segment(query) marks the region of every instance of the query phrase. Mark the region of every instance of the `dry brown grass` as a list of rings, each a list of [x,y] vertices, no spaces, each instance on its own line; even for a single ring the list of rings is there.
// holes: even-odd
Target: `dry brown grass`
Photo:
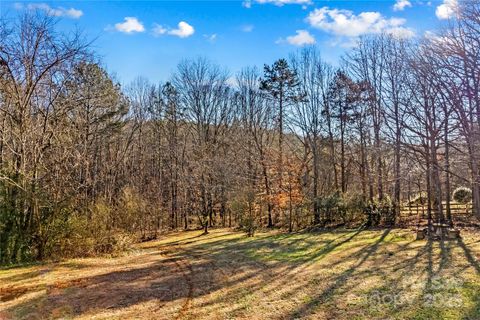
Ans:
[[[439,242],[414,241],[412,232],[407,230],[384,230],[370,231],[340,230],[328,232],[283,234],[262,233],[252,239],[225,229],[218,229],[205,236],[199,231],[175,233],[156,241],[138,245],[135,251],[122,257],[77,259],[64,262],[0,270],[0,319],[263,319],[480,319],[480,236],[474,233],[464,234],[463,240]],[[401,296],[410,299],[407,303],[392,303],[389,299]],[[458,305],[445,306],[447,299],[457,299]],[[428,304],[430,297],[438,298],[440,303]]]

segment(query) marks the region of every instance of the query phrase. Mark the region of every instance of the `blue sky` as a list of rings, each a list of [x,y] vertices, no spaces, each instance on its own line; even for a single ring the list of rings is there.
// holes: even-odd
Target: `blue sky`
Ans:
[[[305,45],[315,44],[319,47],[325,60],[337,64],[340,56],[353,45],[358,36],[388,31],[400,37],[418,37],[430,30],[434,30],[453,14],[457,0],[417,1],[413,0],[369,1],[365,0],[347,1],[284,0],[200,1],[32,1],[28,2],[0,0],[1,14],[14,15],[26,10],[39,10],[60,18],[58,28],[67,31],[78,27],[90,38],[95,38],[94,47],[109,71],[114,73],[121,82],[128,83],[138,76],[144,76],[155,82],[167,80],[181,58],[205,56],[228,68],[233,74],[245,66],[262,65],[288,55]]]

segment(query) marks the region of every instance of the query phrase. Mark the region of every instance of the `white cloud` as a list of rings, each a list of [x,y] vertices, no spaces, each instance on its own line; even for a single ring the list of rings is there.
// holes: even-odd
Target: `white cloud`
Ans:
[[[314,37],[306,30],[296,30],[296,35],[290,36],[288,36],[285,40],[281,39],[278,40],[277,43],[282,43],[286,42],[292,45],[297,46],[301,46],[313,44],[316,42]]]
[[[254,26],[250,24],[246,25],[245,25],[241,27],[241,30],[244,32],[252,32],[254,28]]]
[[[73,8],[69,8],[69,9],[62,7],[51,8],[48,4],[44,3],[32,3],[25,6],[29,10],[39,10],[44,11],[47,15],[51,16],[60,17],[66,17],[74,19],[78,19],[83,15],[83,11]],[[20,3],[15,3],[14,6],[15,9],[20,10],[25,7]]]
[[[387,30],[386,33],[387,33],[398,39],[407,39],[411,38],[415,36],[415,32],[412,29],[404,27],[395,27]]]
[[[302,7],[312,4],[312,0],[246,0],[242,2],[242,6],[246,8],[251,8],[252,4],[252,1],[259,4],[273,4],[277,6],[281,6],[289,4],[295,4],[302,5]]]
[[[441,35],[438,34],[438,33],[427,30],[427,31],[424,32],[424,38],[429,41],[435,44],[440,45],[446,45],[453,44],[454,46],[455,42],[454,39],[451,38],[447,36]]]
[[[271,3],[278,6],[282,6],[286,4],[296,4],[305,5],[310,4],[313,2],[310,0],[256,0],[254,1],[260,4]]]
[[[402,11],[407,7],[412,7],[412,5],[410,1],[408,0],[396,0],[396,2],[393,7],[393,10],[396,11]]]
[[[337,36],[350,37],[356,37],[367,34],[380,33],[384,32],[391,33],[401,30],[398,28],[408,29],[402,26],[406,23],[406,20],[401,18],[387,18],[378,12],[362,12],[356,16],[351,10],[331,9],[327,7],[322,7],[324,8],[316,9],[309,14],[306,20],[311,26]]]
[[[190,36],[194,34],[195,31],[193,27],[187,23],[183,21],[182,21],[178,23],[178,27],[176,29],[172,28],[165,27],[161,25],[157,24],[154,24],[154,26],[152,30],[153,35],[155,36],[168,35],[177,36],[181,38],[185,38]],[[209,35],[204,35],[204,37],[208,40],[212,42],[216,40],[217,35],[216,34],[213,34]]]
[[[167,29],[164,27],[158,24],[154,24],[154,27],[152,31],[153,31],[153,34],[157,36],[162,35],[166,33],[167,33]]]
[[[357,46],[359,41],[359,39],[357,38],[338,38],[338,37],[334,39],[330,39],[327,43],[328,44],[332,47],[336,47],[339,46],[343,48],[349,49]]]
[[[116,23],[115,25],[115,29],[120,32],[131,34],[132,33],[140,32],[144,32],[146,30],[145,29],[142,23],[135,17],[125,17],[124,20],[126,20],[122,23]]]
[[[216,41],[217,38],[217,34],[204,34],[203,36],[207,41],[212,43]]]
[[[436,8],[436,14],[437,18],[443,20],[448,19],[454,17],[458,9],[458,4],[457,0],[443,0],[443,3]]]
[[[424,32],[424,38],[429,41],[435,42],[439,41],[443,41],[444,38],[446,38],[439,35],[436,32],[428,30]]]
[[[80,10],[74,9],[75,8],[72,8],[68,9],[61,9],[62,15],[67,16],[71,18],[77,19],[81,17],[83,14],[84,13]]]
[[[247,0],[242,2],[242,6],[246,8],[251,8],[252,2],[251,4],[251,0]]]
[[[236,77],[230,76],[232,77],[228,77],[225,82],[227,82],[225,83],[231,87],[236,87],[238,86],[238,82]]]
[[[188,23],[184,21],[180,21],[178,24],[178,28],[176,29],[172,29],[168,31],[168,34],[171,35],[177,36],[181,38],[185,38],[190,36],[194,34],[195,30],[194,30],[193,26],[189,25]]]

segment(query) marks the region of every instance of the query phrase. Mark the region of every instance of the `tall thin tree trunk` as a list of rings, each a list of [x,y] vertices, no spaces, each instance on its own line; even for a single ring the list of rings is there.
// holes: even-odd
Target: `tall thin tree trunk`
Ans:
[[[267,168],[265,163],[265,159],[263,159],[263,155],[261,161],[265,190],[267,201],[268,225],[266,226],[270,228],[273,227],[273,221],[272,214],[273,208],[271,196],[271,190],[269,181],[268,176]]]
[[[426,156],[425,154],[426,162],[426,173],[427,195],[427,211],[428,229],[432,231],[432,197],[431,176],[432,178],[431,169],[431,159],[429,154],[428,145],[426,148]]]
[[[279,105],[279,161],[278,165],[279,175],[279,189],[281,193],[283,185],[283,137],[284,139],[283,132],[283,115],[284,117],[283,110],[283,89],[281,86],[280,90]]]
[[[338,183],[338,177],[336,165],[335,149],[335,145],[333,132],[331,120],[330,112],[327,108],[327,123],[329,139],[330,149],[330,162],[332,166],[332,170],[334,175],[334,189],[336,192],[339,188]]]
[[[446,211],[446,216],[448,224],[453,228],[453,222],[451,212],[451,201],[450,196],[451,192],[450,179],[450,159],[449,146],[448,123],[448,112],[446,104],[444,104],[444,113],[447,118],[444,125],[444,130],[445,152],[445,157],[444,161],[445,171],[445,189]]]
[[[382,160],[382,156],[380,151],[381,145],[380,134],[380,130],[378,126],[375,126],[375,147],[376,151],[377,167],[377,184],[378,198],[379,200],[383,200],[384,196],[383,191],[383,181]]]
[[[435,219],[437,223],[444,223],[443,207],[442,202],[442,196],[441,185],[439,175],[439,166],[437,158],[437,152],[434,140],[432,138],[431,145],[431,150],[430,154],[431,158],[431,168],[433,189],[434,191],[433,203],[435,210]]]
[[[319,173],[319,169],[318,148],[316,138],[314,141],[314,147],[312,148],[313,154],[313,201],[314,221],[314,225],[316,225],[320,223],[320,209],[318,195],[318,187]]]
[[[346,192],[346,174],[345,153],[345,131],[344,133],[345,124],[343,119],[341,119],[341,134],[340,140],[341,148],[340,162],[341,170],[341,190],[342,194]],[[343,116],[340,117],[343,118]]]
[[[400,119],[399,108],[398,103],[395,103],[395,127],[396,125],[395,132],[395,166],[394,181],[395,179],[394,188],[394,197],[395,215],[394,219],[400,215],[401,185],[401,165],[400,167],[401,159],[401,132]]]

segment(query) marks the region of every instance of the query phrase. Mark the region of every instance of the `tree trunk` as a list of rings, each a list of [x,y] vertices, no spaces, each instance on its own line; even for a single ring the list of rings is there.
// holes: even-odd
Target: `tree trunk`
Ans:
[[[319,166],[318,151],[316,143],[317,143],[316,139],[314,140],[313,153],[313,176],[314,174],[313,181],[313,203],[314,221],[314,225],[316,225],[320,223],[320,209],[318,195],[318,190],[319,170]]]
[[[280,90],[279,105],[279,161],[278,166],[279,174],[278,172],[279,178],[279,189],[280,193],[282,191],[283,171],[283,118],[283,89],[281,86]]]
[[[439,175],[439,167],[437,157],[437,151],[435,146],[435,142],[433,139],[431,142],[431,150],[430,154],[431,158],[431,166],[432,180],[434,193],[433,203],[435,210],[435,219],[437,223],[443,224],[445,221],[443,213],[441,185]]]
[[[335,146],[331,120],[330,112],[327,108],[327,122],[329,139],[330,149],[330,163],[331,163],[334,176],[334,188],[336,192],[339,189],[338,184],[338,177],[336,165],[335,152]]]
[[[382,201],[384,197],[383,192],[383,182],[382,161],[382,156],[380,150],[381,145],[379,127],[375,126],[374,130],[375,132],[375,146],[377,162],[377,183],[378,199]]]
[[[345,123],[343,118],[343,114],[342,112],[341,119],[341,127],[340,131],[341,137],[340,136],[341,152],[340,158],[341,174],[341,191],[343,195],[346,191],[346,175],[345,154],[345,136],[344,138]]]
[[[273,228],[273,221],[272,216],[273,206],[271,202],[271,191],[268,177],[267,168],[265,162],[265,161],[262,156],[261,165],[262,163],[262,171],[264,179],[265,190],[267,201],[268,222],[267,227],[271,228],[272,226]]]
[[[448,116],[447,114],[444,126],[445,153],[445,165],[444,163],[445,169],[445,188],[446,210],[446,216],[448,224],[453,228],[453,221],[451,213],[451,197],[450,174],[450,167],[449,148],[448,125]],[[444,112],[446,115],[448,111],[446,105],[444,104]]]
[[[394,178],[395,182],[394,187],[394,202],[395,210],[394,223],[396,218],[400,215],[401,179],[401,168],[400,164],[401,160],[401,133],[399,109],[398,102],[395,105],[395,123],[396,127],[395,136],[395,167]]]

